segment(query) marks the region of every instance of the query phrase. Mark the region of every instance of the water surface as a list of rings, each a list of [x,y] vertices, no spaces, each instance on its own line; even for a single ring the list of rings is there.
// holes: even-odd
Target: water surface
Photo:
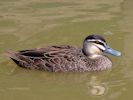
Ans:
[[[112,100],[132,100],[133,85],[133,59],[132,55],[133,47],[132,43],[133,33],[132,35],[133,27],[133,12],[132,14],[133,0],[101,0],[99,3],[99,0],[59,0],[43,0],[45,1],[37,0],[0,0],[0,65],[0,100],[22,100],[26,99],[31,100],[71,100]],[[67,44],[82,47],[82,42],[84,38],[88,35],[94,33],[99,34],[106,38],[108,43],[112,47],[122,52],[122,57],[114,57],[110,56],[113,62],[113,66],[112,70],[100,72],[76,73],[53,73],[37,71],[29,70],[17,67],[9,58],[4,55],[5,50],[16,50],[29,49],[37,47],[41,47],[49,45],[57,45]]]

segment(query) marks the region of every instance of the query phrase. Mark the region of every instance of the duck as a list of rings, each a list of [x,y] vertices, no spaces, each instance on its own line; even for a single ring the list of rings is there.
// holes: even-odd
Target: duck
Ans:
[[[107,55],[108,54],[110,54],[114,56],[121,56],[121,52],[115,50],[108,46],[105,40],[102,36],[94,34],[93,34],[86,37],[83,42],[83,46],[82,48],[74,46],[64,45],[59,45],[61,46],[55,45],[51,46],[47,46],[43,48],[38,48],[29,50],[13,51],[7,51],[6,54],[9,57],[19,66],[23,68],[39,70],[43,71],[56,72],[83,72],[96,71],[100,71],[108,69],[111,69],[112,65],[112,61],[111,60]]]

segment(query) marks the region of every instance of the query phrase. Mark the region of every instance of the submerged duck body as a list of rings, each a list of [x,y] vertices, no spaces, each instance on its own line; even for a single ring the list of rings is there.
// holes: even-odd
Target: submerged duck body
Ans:
[[[46,71],[57,72],[79,72],[94,71],[98,71],[107,69],[111,68],[112,64],[111,60],[106,56],[102,53],[104,52],[106,53],[110,53],[116,56],[120,56],[121,54],[121,53],[112,49],[108,46],[107,46],[106,42],[101,36],[97,35],[91,35],[86,37],[83,43],[83,48],[81,48],[70,46],[49,46],[44,48],[40,48],[31,50],[25,50],[17,52],[9,51],[8,50],[7,54],[18,66],[30,69],[34,69]]]

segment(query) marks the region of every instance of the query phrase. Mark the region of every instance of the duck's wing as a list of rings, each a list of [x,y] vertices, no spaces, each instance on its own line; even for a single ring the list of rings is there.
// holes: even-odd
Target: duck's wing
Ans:
[[[74,56],[78,56],[80,51],[80,49],[74,47],[68,46],[51,46],[49,47],[36,49],[30,50],[25,50],[17,52],[8,51],[7,54],[15,63],[21,67],[23,67],[31,69],[45,70],[50,71],[66,71],[69,69],[66,67],[69,67],[68,64],[71,66],[75,65],[74,64],[74,62],[78,62],[78,58],[75,59]]]

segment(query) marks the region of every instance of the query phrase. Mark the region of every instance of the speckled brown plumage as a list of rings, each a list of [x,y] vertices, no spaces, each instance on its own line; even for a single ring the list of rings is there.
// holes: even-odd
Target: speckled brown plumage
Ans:
[[[21,67],[27,68],[30,69],[34,69],[47,71],[56,72],[80,72],[91,71],[95,71],[104,70],[110,68],[112,65],[111,61],[107,57],[103,55],[98,55],[100,56],[94,59],[93,59],[87,56],[83,53],[81,48],[74,47],[70,46],[51,46],[43,48],[42,48],[30,50],[26,50],[17,52],[13,52],[11,51],[7,52],[7,54],[15,63]]]

